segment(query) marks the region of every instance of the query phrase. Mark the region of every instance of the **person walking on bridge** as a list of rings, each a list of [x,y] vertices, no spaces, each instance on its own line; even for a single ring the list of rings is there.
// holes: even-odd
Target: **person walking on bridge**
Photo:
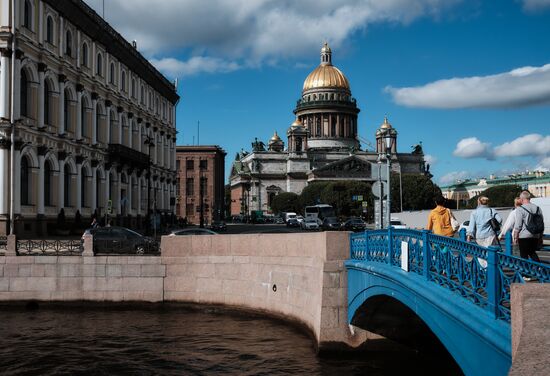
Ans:
[[[488,247],[494,244],[497,235],[491,226],[490,221],[493,217],[502,225],[502,218],[497,212],[488,206],[489,200],[486,196],[480,196],[478,199],[478,207],[470,214],[470,222],[467,231],[467,240],[471,241],[474,237],[477,244],[484,247]]]
[[[455,231],[452,226],[451,218],[453,218],[453,215],[450,210],[444,206],[445,202],[445,198],[442,196],[437,196],[435,199],[436,207],[430,213],[428,219],[427,229],[433,231],[434,234],[439,235],[451,237],[454,235]]]
[[[544,225],[542,212],[537,205],[530,203],[531,195],[529,191],[521,191],[520,198],[523,204],[516,210],[513,236],[514,242],[518,243],[520,251],[520,256],[525,259],[530,258],[537,262],[541,262],[536,252],[541,243],[544,230]]]

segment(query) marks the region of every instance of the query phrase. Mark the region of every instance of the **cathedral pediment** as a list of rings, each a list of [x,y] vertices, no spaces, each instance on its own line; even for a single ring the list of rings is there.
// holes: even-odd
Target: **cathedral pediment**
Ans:
[[[315,180],[316,178],[327,179],[360,179],[371,180],[372,163],[362,158],[355,155],[353,155],[344,159],[327,164],[310,172],[308,180]]]

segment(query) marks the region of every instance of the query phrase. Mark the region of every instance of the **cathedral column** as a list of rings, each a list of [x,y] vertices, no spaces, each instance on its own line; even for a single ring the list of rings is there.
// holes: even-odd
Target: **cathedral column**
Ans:
[[[0,62],[0,118],[7,119],[9,118],[10,96],[10,82],[9,75],[11,64],[11,50],[5,49],[0,50],[1,55]]]
[[[59,92],[58,115],[58,134],[61,135],[65,133],[65,119],[64,115],[65,97],[65,83],[64,76],[59,76]]]
[[[21,198],[20,194],[21,190],[20,191],[21,181],[21,155],[20,146],[16,144],[14,160],[15,170],[14,174],[15,190],[13,193],[14,199],[14,213],[21,213]]]
[[[20,103],[21,89],[20,85],[21,79],[21,60],[22,54],[20,51],[16,51],[15,67],[14,68],[15,72],[14,85],[14,89],[12,101],[13,101],[13,118],[17,120],[21,117],[20,112]],[[8,98],[10,97],[12,96],[8,96]]]
[[[8,182],[9,170],[9,165],[10,141],[6,138],[2,138],[0,141],[0,176],[5,180],[0,186],[0,214],[7,214],[9,211],[8,200],[9,190],[7,182]]]
[[[46,68],[44,64],[40,63],[38,67],[39,71],[39,83],[37,99],[38,103],[38,125],[37,123],[38,128],[44,128],[44,113],[45,115],[44,106],[44,101],[45,71]]]

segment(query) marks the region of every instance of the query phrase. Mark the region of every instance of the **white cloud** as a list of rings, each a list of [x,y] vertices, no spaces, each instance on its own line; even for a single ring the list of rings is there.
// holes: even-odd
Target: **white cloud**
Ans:
[[[137,40],[138,48],[149,56],[164,56],[178,51],[190,56],[221,57],[234,61],[247,61],[245,65],[260,64],[271,61],[311,55],[312,51],[318,51],[324,38],[334,47],[341,46],[353,33],[365,30],[368,24],[386,22],[407,24],[421,17],[435,17],[463,0],[296,0],[166,0],[154,2],[153,7],[150,0],[112,0],[105,3],[105,17],[127,40]],[[102,14],[102,0],[86,0],[98,13]]]
[[[539,162],[535,168],[535,170],[544,171],[550,171],[550,157],[546,157],[539,161]]]
[[[427,153],[424,157],[425,162],[433,166],[434,165],[438,162],[438,158],[432,155],[428,154]]]
[[[170,77],[179,77],[188,76],[200,73],[225,73],[234,71],[241,68],[238,63],[211,57],[195,56],[186,61],[182,61],[174,58],[164,58],[159,60],[155,59],[151,59],[151,63],[158,69]]]
[[[536,156],[537,155],[546,155],[550,154],[550,136],[543,136],[539,134],[530,134],[519,137],[514,140],[495,147],[494,152],[495,156],[500,157]]]
[[[535,12],[542,9],[550,7],[550,0],[522,0],[523,4],[523,10],[527,12]]]
[[[394,102],[409,107],[448,109],[465,108],[514,108],[550,104],[550,63],[540,67],[521,67],[507,72],[494,75],[446,79],[433,82],[422,86],[398,88],[388,86],[384,90],[392,95]]]
[[[482,142],[475,137],[469,137],[471,138],[466,138],[459,141],[453,153],[453,155],[463,158],[480,158],[493,159],[493,152],[490,144]]]
[[[458,180],[464,180],[470,178],[470,173],[467,171],[452,171],[454,172],[450,172],[443,176],[439,179],[439,183],[442,185],[448,185],[453,184]]]

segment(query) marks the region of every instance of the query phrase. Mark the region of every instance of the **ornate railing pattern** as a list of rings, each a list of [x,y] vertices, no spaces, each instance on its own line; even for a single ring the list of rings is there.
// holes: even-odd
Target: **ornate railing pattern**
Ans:
[[[82,244],[80,240],[16,240],[16,254],[21,256],[30,255],[30,256],[41,255],[61,256],[70,255],[81,255],[83,250]]]
[[[494,313],[495,317],[510,322],[510,284],[515,283],[525,283],[527,278],[542,283],[550,282],[550,265],[535,262],[499,252],[499,248],[493,247],[487,248],[458,239],[435,235],[428,231],[390,229],[350,234],[351,259],[382,263],[401,268],[402,243],[405,243],[408,250],[407,266],[409,271],[422,276],[428,281],[439,285],[454,292],[475,304]]]

